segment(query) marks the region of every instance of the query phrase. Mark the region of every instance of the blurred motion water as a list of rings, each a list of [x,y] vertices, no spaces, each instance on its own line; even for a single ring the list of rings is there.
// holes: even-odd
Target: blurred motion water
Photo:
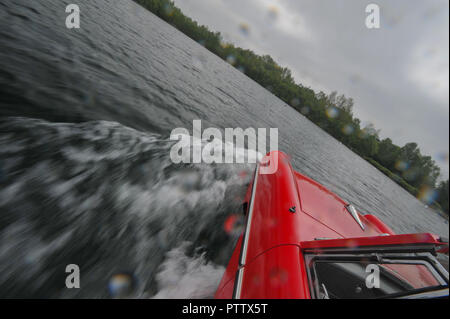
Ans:
[[[236,238],[225,231],[223,225],[229,215],[238,212],[253,169],[253,165],[175,165],[169,160],[170,131],[177,127],[191,128],[193,119],[201,119],[204,127],[278,127],[280,149],[292,156],[294,168],[318,181],[365,212],[376,214],[398,232],[432,232],[447,236],[449,231],[446,220],[422,204],[373,167],[253,81],[132,1],[107,1],[77,0],[81,10],[81,30],[65,28],[65,7],[71,1],[51,0],[0,0],[0,297],[108,297],[108,283],[113,275],[123,272],[133,273],[138,283],[133,297],[211,297],[231,254]],[[65,289],[66,264],[78,264],[81,270],[81,289]]]

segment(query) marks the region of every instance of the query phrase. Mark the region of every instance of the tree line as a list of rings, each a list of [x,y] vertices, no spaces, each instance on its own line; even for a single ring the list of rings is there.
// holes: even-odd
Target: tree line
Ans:
[[[426,203],[442,209],[448,213],[448,181],[437,183],[440,172],[439,168],[431,157],[423,155],[416,143],[408,143],[401,147],[394,144],[390,138],[380,139],[379,132],[371,124],[363,126],[360,120],[353,115],[354,102],[352,98],[348,98],[335,92],[327,95],[323,92],[318,92],[295,82],[289,69],[278,65],[269,55],[260,56],[251,51],[224,42],[220,33],[211,31],[206,27],[186,16],[169,0],[134,0],[218,56],[243,72],[249,77],[270,91],[279,98],[294,108],[331,135],[368,161],[406,190]]]

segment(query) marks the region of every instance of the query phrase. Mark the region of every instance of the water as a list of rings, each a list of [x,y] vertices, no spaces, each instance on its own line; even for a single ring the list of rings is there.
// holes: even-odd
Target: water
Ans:
[[[291,155],[296,169],[320,182],[342,197],[352,202],[363,212],[371,212],[386,222],[397,232],[431,232],[448,236],[447,220],[430,210],[374,168],[256,83],[132,1],[77,1],[81,9],[81,30],[65,29],[65,7],[71,1],[51,0],[34,1],[0,0],[0,297],[108,297],[108,282],[115,273],[133,273],[138,283],[132,297],[212,297],[232,251],[235,239],[224,231],[223,224],[230,214],[237,213],[252,171],[253,165],[175,165],[169,160],[170,132],[175,127],[191,128],[193,119],[201,119],[204,127],[278,127],[280,149]],[[78,264],[81,271],[81,289],[65,289],[66,264]]]

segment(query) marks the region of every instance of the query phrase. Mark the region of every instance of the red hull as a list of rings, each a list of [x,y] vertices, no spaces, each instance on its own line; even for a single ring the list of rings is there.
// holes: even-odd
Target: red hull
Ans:
[[[271,161],[278,156],[278,168],[274,174],[261,174],[261,167],[257,168],[254,181],[250,186],[247,196],[248,207],[246,229],[240,238],[214,298],[311,298],[312,294],[305,257],[305,251],[322,247],[325,249],[342,246],[360,247],[370,245],[399,245],[423,243],[427,245],[439,246],[443,245],[436,236],[427,234],[419,235],[395,236],[394,232],[377,218],[371,215],[362,215],[358,213],[356,217],[351,214],[347,208],[347,203],[321,185],[307,177],[293,170],[288,157],[283,152],[272,152],[265,157]],[[429,284],[435,283],[431,278]],[[357,222],[358,217],[361,224]]]

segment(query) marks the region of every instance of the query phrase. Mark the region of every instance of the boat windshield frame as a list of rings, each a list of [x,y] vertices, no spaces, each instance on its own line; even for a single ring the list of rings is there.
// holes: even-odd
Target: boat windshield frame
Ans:
[[[412,288],[398,293],[388,294],[375,298],[435,298],[448,296],[449,275],[447,271],[434,256],[434,248],[423,246],[416,246],[412,245],[409,247],[402,246],[400,250],[395,247],[373,247],[370,251],[367,247],[360,249],[353,248],[349,249],[308,249],[303,252],[304,256],[310,291],[312,298],[328,298],[328,292],[322,293],[323,289],[319,281],[316,266],[318,262],[339,263],[380,264],[379,265],[393,264],[418,265],[424,266],[437,281],[439,285],[416,289]]]

